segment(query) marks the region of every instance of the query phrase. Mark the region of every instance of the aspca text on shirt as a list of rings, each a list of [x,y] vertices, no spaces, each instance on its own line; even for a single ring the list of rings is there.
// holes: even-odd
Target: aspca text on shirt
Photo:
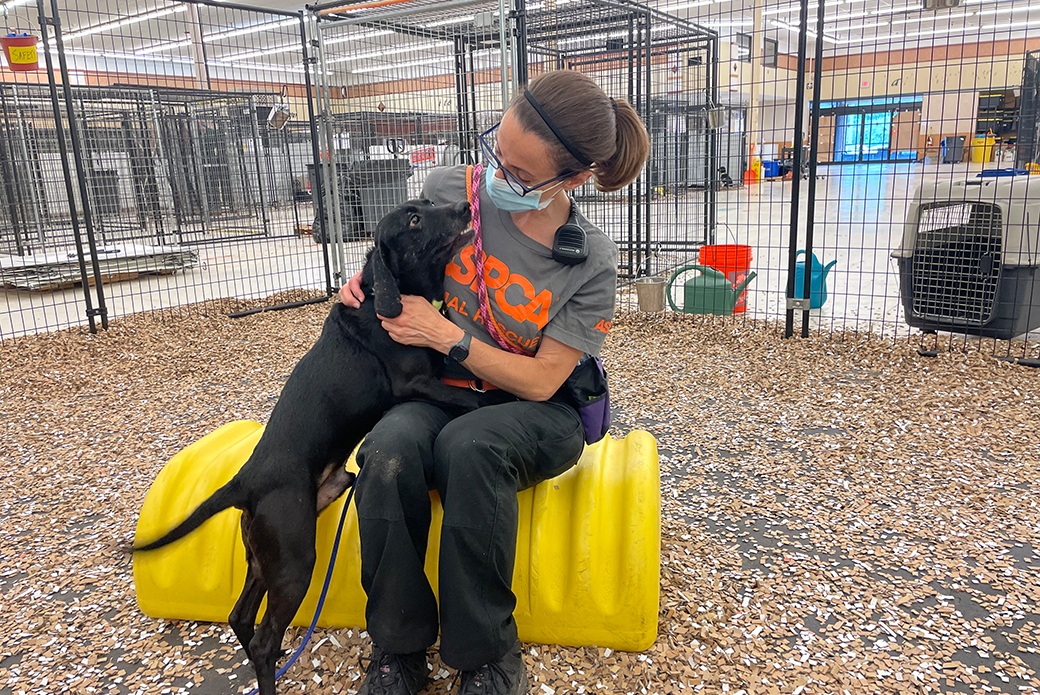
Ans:
[[[493,255],[485,255],[484,272],[490,313],[501,334],[511,343],[532,353],[540,343],[542,330],[548,322],[553,299],[551,291],[546,288],[537,289],[528,278],[517,272],[512,272],[504,262]],[[455,259],[446,266],[445,307],[478,323],[483,324],[478,305],[477,284],[477,272],[474,258],[475,250],[472,244],[463,248]],[[453,282],[470,291],[466,292],[454,287]]]

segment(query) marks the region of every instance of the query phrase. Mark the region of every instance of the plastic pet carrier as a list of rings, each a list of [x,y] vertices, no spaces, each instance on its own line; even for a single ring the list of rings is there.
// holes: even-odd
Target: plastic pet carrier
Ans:
[[[932,181],[920,186],[909,209],[900,246],[891,254],[898,262],[901,298],[907,323],[922,330],[960,332],[1008,340],[1040,326],[1040,176],[1012,176],[987,176],[965,181]]]

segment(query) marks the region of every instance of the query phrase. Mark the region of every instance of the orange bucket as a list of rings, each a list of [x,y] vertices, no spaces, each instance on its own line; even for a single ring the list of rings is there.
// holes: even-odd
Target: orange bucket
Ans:
[[[733,245],[713,245],[701,247],[699,253],[699,263],[716,269],[724,273],[734,289],[745,280],[749,272],[752,258],[752,247],[748,245],[731,244]],[[734,308],[734,314],[746,311],[747,307],[747,290],[741,293]]]
[[[26,34],[10,34],[0,37],[0,40],[8,66],[13,71],[33,71],[38,69],[37,37]]]

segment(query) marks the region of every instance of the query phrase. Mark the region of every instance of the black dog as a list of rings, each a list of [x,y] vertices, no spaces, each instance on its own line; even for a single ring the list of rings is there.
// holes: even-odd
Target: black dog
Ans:
[[[435,377],[435,361],[442,358],[433,350],[396,344],[382,327],[376,314],[392,318],[401,313],[401,293],[442,300],[445,265],[473,235],[463,232],[471,221],[468,204],[435,207],[427,201],[410,201],[394,209],[377,225],[374,249],[370,250],[362,275],[362,288],[374,301],[365,301],[359,310],[336,304],[325,321],[320,338],[292,371],[254,452],[236,475],[178,525],[157,540],[132,550],[155,550],[183,537],[216,513],[233,506],[243,510],[241,526],[248,564],[245,586],[228,620],[255,668],[260,695],[274,695],[276,666],[283,635],[308,590],[315,561],[315,531],[317,515],[353,484],[354,475],[345,470],[344,461],[387,409],[400,401],[421,399],[461,407],[475,406],[475,393],[443,384]],[[268,607],[259,628],[253,629],[263,594],[268,593]]]

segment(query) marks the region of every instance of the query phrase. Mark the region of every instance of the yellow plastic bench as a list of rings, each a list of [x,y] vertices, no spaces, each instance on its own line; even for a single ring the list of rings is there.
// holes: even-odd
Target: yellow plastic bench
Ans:
[[[517,600],[515,615],[521,640],[637,651],[651,647],[657,636],[660,563],[660,480],[656,442],[648,432],[636,431],[617,441],[609,438],[586,448],[578,465],[562,475],[519,493],[520,519],[513,587]],[[161,550],[134,555],[134,578],[140,610],[153,617],[225,622],[244,584],[246,566],[239,525],[240,512],[232,508],[213,517],[189,536]],[[187,513],[233,476],[245,462],[262,434],[263,426],[251,421],[236,421],[223,426],[175,455],[157,477],[144,500],[136,533],[138,541],[152,540],[182,520]],[[365,627],[365,596],[360,584],[360,559],[356,512],[350,508],[330,588],[319,622],[320,627]],[[320,515],[317,531],[317,558],[311,587],[294,620],[295,625],[310,625],[327,568],[345,495]],[[441,507],[434,493],[433,518],[425,569],[436,592]],[[357,471],[353,456],[347,467]]]

